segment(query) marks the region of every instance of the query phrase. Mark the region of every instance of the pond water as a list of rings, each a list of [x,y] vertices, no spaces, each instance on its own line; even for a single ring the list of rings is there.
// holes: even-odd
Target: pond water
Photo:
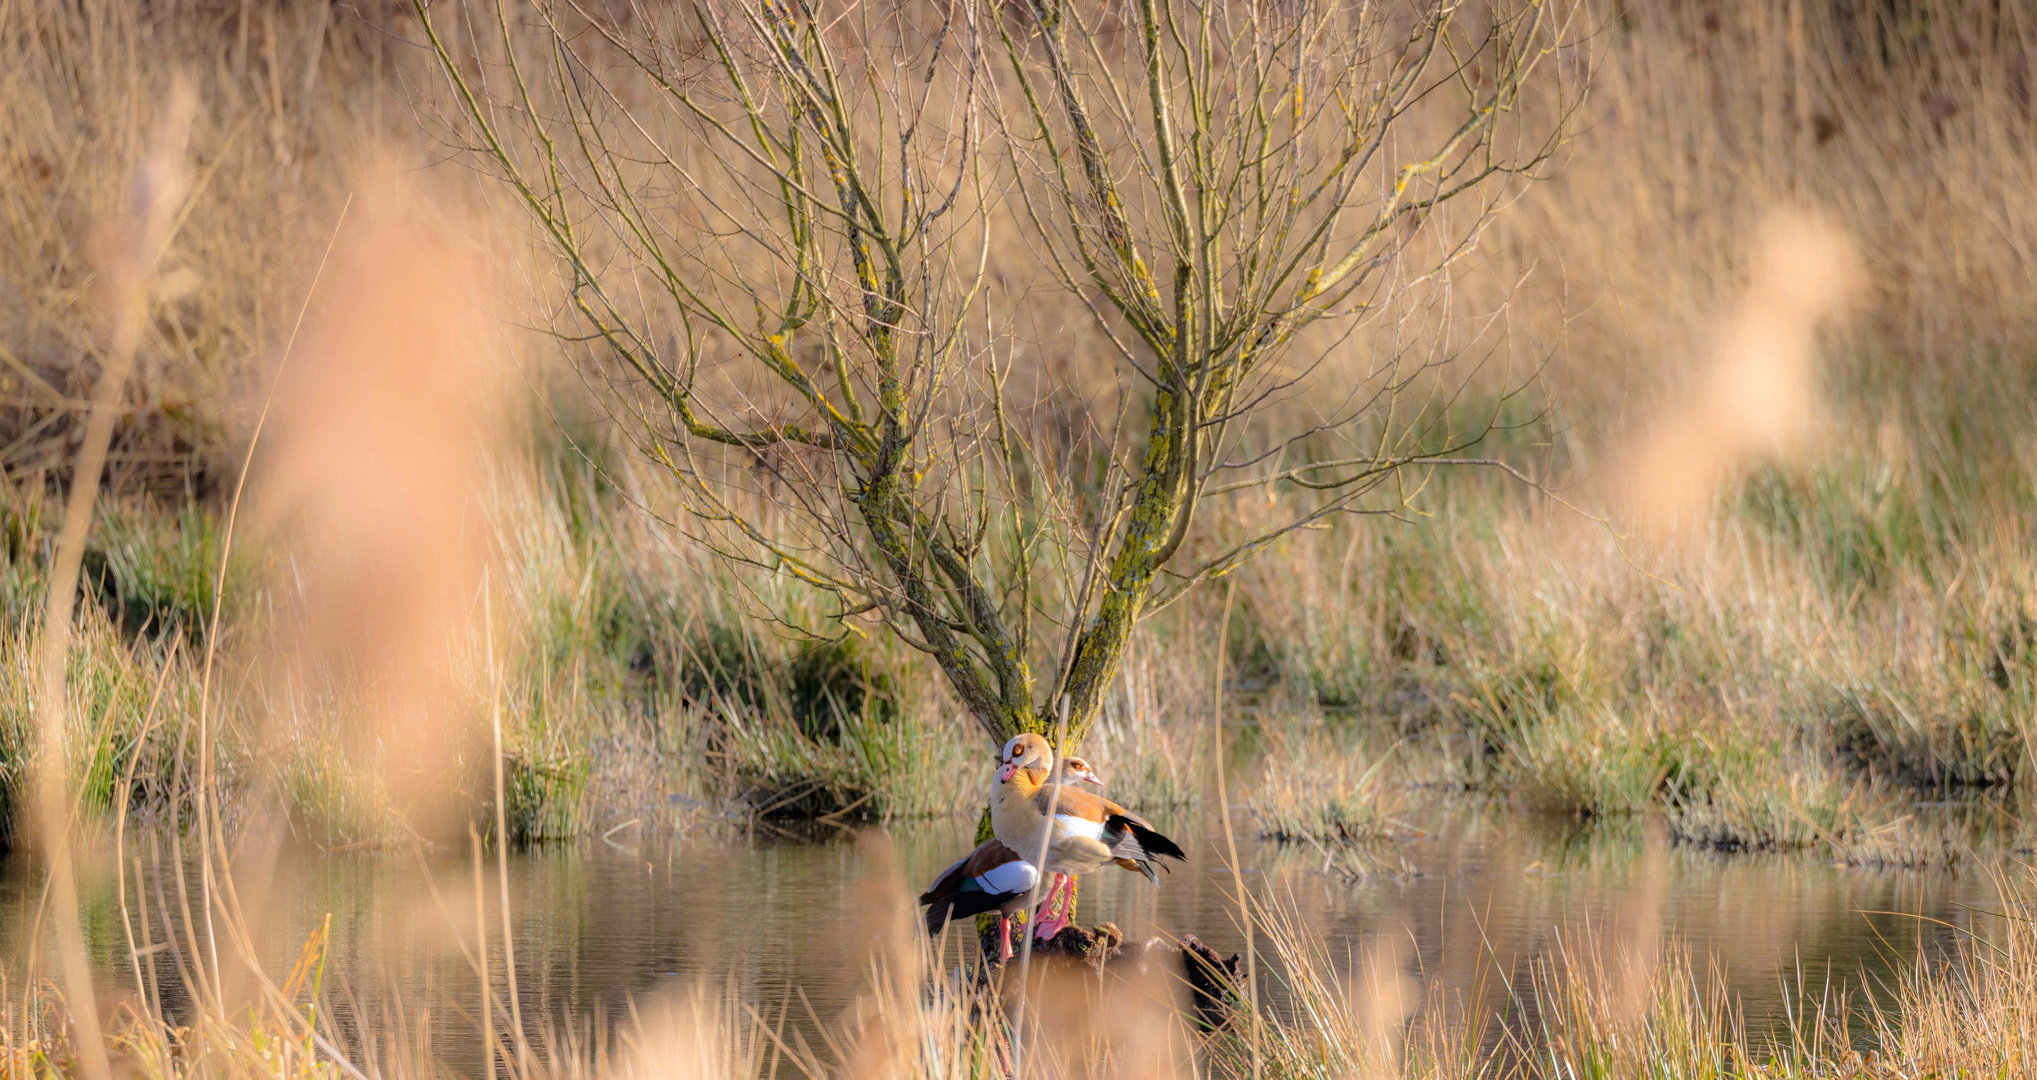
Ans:
[[[1709,956],[1757,1033],[1780,1023],[1792,994],[1891,982],[1922,951],[1941,954],[1997,897],[1988,876],[1846,869],[1798,856],[1724,855],[1659,846],[1631,833],[1528,820],[1497,810],[1455,809],[1422,816],[1427,835],[1395,844],[1390,857],[1405,872],[1354,880],[1324,866],[1324,851],[1258,842],[1240,821],[1237,839],[1241,875],[1232,873],[1220,822],[1161,822],[1191,854],[1190,862],[1154,886],[1116,870],[1084,880],[1081,921],[1113,920],[1136,935],[1193,933],[1226,954],[1243,946],[1232,889],[1241,876],[1255,895],[1276,902],[1324,941],[1331,963],[1344,968],[1385,940],[1406,975],[1472,1006],[1506,1012],[1505,985],[1527,986],[1536,967],[1593,944],[1687,946],[1704,978]],[[769,1012],[789,1002],[788,1026],[807,1031],[839,1014],[859,988],[873,900],[887,881],[917,889],[970,846],[973,822],[956,819],[803,835],[691,840],[635,835],[540,848],[511,857],[508,885],[522,1008],[531,1028],[598,1025],[625,1014],[630,1002],[706,980]],[[242,883],[242,905],[264,912],[254,927],[280,981],[311,931],[330,916],[336,1013],[388,1025],[397,1013],[452,1063],[477,1059],[475,976],[462,951],[472,940],[477,902],[490,910],[490,965],[502,964],[493,858],[478,899],[471,855],[362,853],[286,855],[268,880]],[[17,856],[0,873],[0,935],[17,977],[42,889],[40,875]],[[132,984],[109,866],[88,879],[87,923],[97,959],[115,984]],[[151,955],[155,992],[173,1013],[186,1002],[170,949]],[[149,895],[151,942],[180,922],[163,914],[168,893]],[[1277,980],[1267,980],[1271,1008],[1281,1007]],[[974,947],[950,941],[952,964]]]

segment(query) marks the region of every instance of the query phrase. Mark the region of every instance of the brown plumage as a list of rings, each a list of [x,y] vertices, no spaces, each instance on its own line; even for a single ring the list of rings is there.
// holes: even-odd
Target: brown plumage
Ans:
[[[1186,859],[1182,849],[1139,817],[1107,798],[1066,785],[1048,783],[1053,752],[1043,737],[1029,733],[1012,738],[1004,748],[991,800],[993,830],[997,838],[1032,864],[1055,876],[1045,908],[1052,913],[1068,878],[1115,864],[1156,881],[1151,865],[1156,858]],[[1039,923],[1035,934],[1047,940],[1068,924],[1065,915],[1054,913]]]
[[[996,911],[999,915],[1000,960],[1011,959],[1010,933],[1012,915],[1020,910],[1039,879],[1037,869],[1004,844],[993,838],[978,846],[969,855],[943,871],[918,900],[927,910],[925,916],[928,933],[937,935],[948,921]],[[1087,762],[1078,757],[1067,757],[1062,763],[1062,772],[1069,780],[1090,783],[1101,789],[1104,783]]]
[[[1038,880],[1037,869],[995,838],[984,842],[963,859],[943,872],[918,900],[927,909],[925,917],[929,934],[938,934],[947,921],[997,911],[1000,925],[1000,959],[1011,959],[1010,919],[1022,907]]]

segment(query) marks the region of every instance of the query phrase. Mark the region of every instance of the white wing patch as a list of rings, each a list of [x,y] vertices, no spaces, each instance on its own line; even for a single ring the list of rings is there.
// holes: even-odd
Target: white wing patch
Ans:
[[[977,878],[988,892],[996,894],[1021,892],[1031,889],[1038,881],[1038,871],[1030,864],[1021,860],[1014,860],[988,870]]]
[[[1057,813],[1055,817],[1056,823],[1064,834],[1084,837],[1091,839],[1101,839],[1104,827],[1103,823],[1076,816]]]

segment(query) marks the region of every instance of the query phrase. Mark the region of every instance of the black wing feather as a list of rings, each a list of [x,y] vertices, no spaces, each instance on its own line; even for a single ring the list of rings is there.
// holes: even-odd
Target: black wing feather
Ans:
[[[1021,898],[1025,891],[998,893],[967,887],[971,877],[965,870],[970,857],[966,857],[942,873],[919,899],[919,904],[926,905],[925,924],[930,935],[937,935],[948,921],[998,911],[1008,904]]]
[[[1157,858],[1168,858],[1185,862],[1185,853],[1177,844],[1143,822],[1128,815],[1112,814],[1106,821],[1101,839],[1117,857],[1128,858],[1141,863],[1148,863]]]
[[[972,917],[981,914],[999,912],[1008,902],[1022,897],[1024,893],[993,893],[972,890],[942,897],[930,906],[925,917],[929,934],[938,934],[947,921]]]

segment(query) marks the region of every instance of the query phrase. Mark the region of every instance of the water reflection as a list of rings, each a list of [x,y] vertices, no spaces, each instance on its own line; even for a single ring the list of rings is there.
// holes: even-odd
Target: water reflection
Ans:
[[[1408,977],[1470,1009],[1520,1017],[1523,1002],[1507,1000],[1507,986],[1528,987],[1537,965],[1583,949],[1652,951],[1665,942],[1713,959],[1757,1034],[1786,1017],[1786,990],[1888,983],[1922,950],[1943,952],[1995,895],[1987,876],[1846,869],[1795,856],[1720,855],[1649,844],[1643,828],[1582,830],[1483,811],[1428,814],[1430,834],[1399,846],[1412,874],[1355,881],[1324,867],[1332,852],[1249,842],[1241,829],[1238,874],[1226,865],[1221,827],[1170,828],[1192,857],[1156,889],[1131,873],[1104,872],[1082,883],[1082,921],[1114,920],[1132,935],[1194,933],[1224,953],[1244,947],[1233,890],[1239,880],[1259,899],[1279,903],[1320,938],[1333,965],[1349,973],[1368,955],[1393,955]],[[973,821],[893,824],[890,855],[843,829],[824,838],[683,843],[591,841],[524,852],[510,860],[511,930],[524,1023],[539,1039],[607,1024],[645,996],[707,978],[768,1013],[780,1009],[809,1042],[856,994],[873,928],[866,915],[875,859],[893,860],[913,891],[970,846]],[[411,1031],[453,1061],[479,1058],[471,951],[478,907],[488,911],[490,967],[504,963],[494,879],[477,892],[471,857],[355,853],[292,856],[278,875],[257,930],[273,971],[287,971],[305,937],[330,914],[336,1015],[351,1031]],[[0,934],[18,976],[40,893],[40,878],[17,858],[0,878]],[[92,945],[111,983],[132,984],[110,868],[96,881]],[[151,991],[174,1016],[190,1000],[177,968],[191,957],[165,949],[146,959]],[[168,896],[150,896],[149,940],[182,939],[171,875]],[[960,964],[974,943],[950,940],[946,960]],[[1277,1012],[1283,1003],[1276,977],[1265,996]]]

